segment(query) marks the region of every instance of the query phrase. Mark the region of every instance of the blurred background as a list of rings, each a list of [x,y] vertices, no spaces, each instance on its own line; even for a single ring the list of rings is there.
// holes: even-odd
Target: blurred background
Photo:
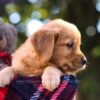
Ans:
[[[79,90],[80,100],[100,100],[100,0],[0,0],[0,22],[9,23],[13,24],[18,30],[18,43],[17,47],[29,36],[34,32],[36,31],[42,26],[50,20],[57,18],[61,18],[72,23],[76,24],[80,31],[82,35],[82,50],[85,54],[88,60],[89,64],[86,70],[83,71],[78,74],[79,85],[78,92]]]

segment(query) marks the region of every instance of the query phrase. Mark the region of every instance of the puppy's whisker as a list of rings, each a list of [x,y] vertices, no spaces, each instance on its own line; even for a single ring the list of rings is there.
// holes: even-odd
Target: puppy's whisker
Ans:
[[[87,67],[90,63],[88,62],[86,63]]]

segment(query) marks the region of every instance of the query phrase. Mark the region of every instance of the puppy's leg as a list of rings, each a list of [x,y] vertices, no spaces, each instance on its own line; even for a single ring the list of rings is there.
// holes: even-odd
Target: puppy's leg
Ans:
[[[49,67],[45,68],[42,76],[42,83],[43,87],[49,90],[50,91],[52,91],[59,86],[60,82],[60,78],[63,73],[57,68],[52,66],[47,66]]]
[[[11,68],[13,67],[8,67],[4,68],[4,69],[0,71],[0,87],[4,87],[6,85],[10,84],[11,81],[14,77],[15,73],[13,69]]]

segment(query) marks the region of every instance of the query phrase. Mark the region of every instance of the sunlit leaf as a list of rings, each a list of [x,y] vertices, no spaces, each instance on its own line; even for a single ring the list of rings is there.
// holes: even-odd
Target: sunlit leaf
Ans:
[[[97,47],[94,47],[92,51],[92,55],[95,57],[99,57],[100,55],[100,46],[95,46]]]

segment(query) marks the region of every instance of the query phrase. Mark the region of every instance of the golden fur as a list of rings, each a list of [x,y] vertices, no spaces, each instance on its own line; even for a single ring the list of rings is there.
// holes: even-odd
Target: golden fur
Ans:
[[[70,23],[64,21],[60,19],[56,19],[56,20],[51,21],[42,27],[42,28],[27,39],[24,44],[21,45],[13,54],[12,62],[12,66],[3,70],[4,71],[0,72],[0,86],[5,86],[3,85],[8,84],[11,79],[15,74],[26,75],[42,75],[42,82],[44,87],[50,90],[52,90],[56,88],[59,85],[60,81],[60,76],[64,73],[75,73],[80,70],[83,69],[84,65],[84,64],[81,63],[81,59],[85,59],[85,57],[83,53],[82,53],[80,49],[81,41],[81,36],[79,31],[76,26]],[[7,75],[5,74],[9,73],[9,79],[6,83],[5,79],[1,77],[3,74],[6,78]],[[11,73],[13,74],[10,75],[10,72]]]

